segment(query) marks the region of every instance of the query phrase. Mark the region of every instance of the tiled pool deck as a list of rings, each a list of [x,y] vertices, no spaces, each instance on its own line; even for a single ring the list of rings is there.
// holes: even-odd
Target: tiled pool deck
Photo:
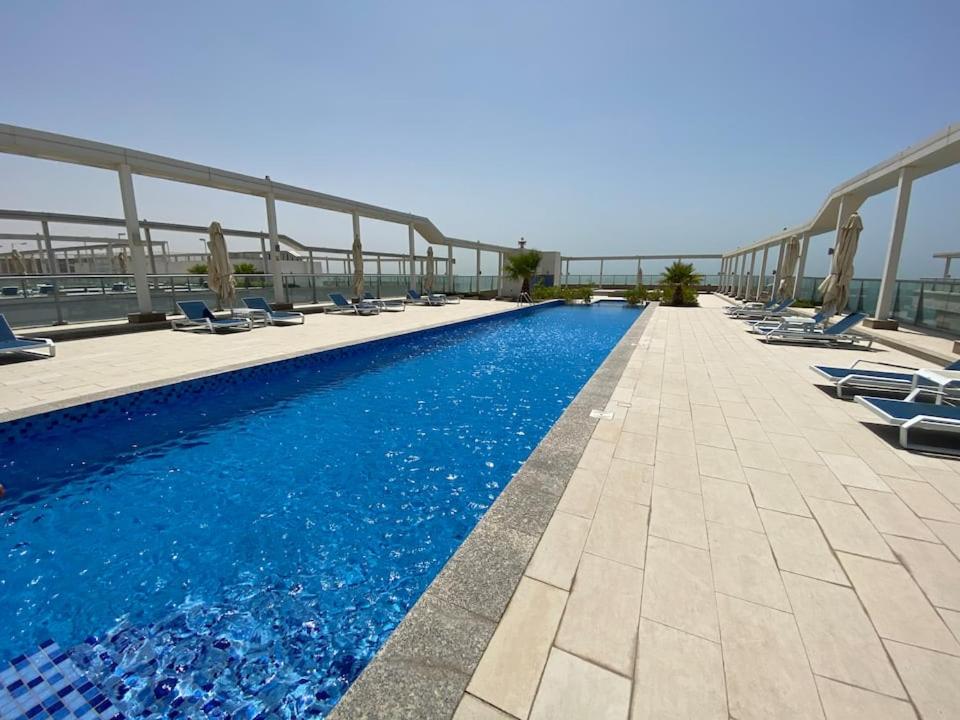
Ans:
[[[861,357],[918,365],[916,359],[882,347],[872,352],[764,345],[720,313],[721,300],[705,297],[701,310],[658,308],[625,368],[608,406],[614,419],[600,420],[465,691],[456,720],[548,718],[734,718],[744,720],[779,718],[960,718],[960,462],[907,453],[862,424],[872,417],[861,407],[818,390],[809,363],[848,364]]]
[[[643,315],[569,408],[334,712],[334,718],[576,719],[753,718],[960,718],[960,462],[907,453],[863,423],[872,419],[865,409],[818,390],[809,363],[849,364],[861,357],[920,366],[925,362],[878,345],[873,352],[764,345],[721,314],[722,300],[706,296],[700,309],[659,308]],[[97,394],[221,370],[375,336],[510,309],[509,304],[466,303],[441,309],[419,308],[384,318],[308,317],[305,328],[265,329],[227,339],[157,333],[65,343],[57,360],[0,367],[5,417],[26,414],[46,403],[74,403],[82,380]],[[594,408],[610,411],[611,419],[592,418]]]

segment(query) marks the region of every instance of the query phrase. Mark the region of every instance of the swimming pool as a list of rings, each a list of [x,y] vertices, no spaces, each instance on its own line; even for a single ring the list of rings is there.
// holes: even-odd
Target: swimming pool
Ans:
[[[0,426],[0,467],[9,493],[0,503],[0,600],[5,620],[0,628],[0,658],[15,656],[50,637],[67,649],[74,662],[131,714],[301,717],[327,713],[355,679],[581,387],[637,317],[637,312],[612,303],[588,307],[545,307],[232,373]]]

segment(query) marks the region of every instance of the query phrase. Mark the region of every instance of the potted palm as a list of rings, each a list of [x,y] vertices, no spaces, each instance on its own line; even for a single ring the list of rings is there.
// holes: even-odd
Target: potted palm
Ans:
[[[698,304],[696,293],[696,287],[702,283],[702,276],[696,272],[692,263],[685,263],[678,260],[667,267],[661,277],[661,284],[664,299],[670,298],[668,304],[678,306],[689,305],[694,306]]]
[[[535,275],[541,259],[541,252],[534,250],[525,250],[507,256],[504,261],[504,266],[503,270],[506,276],[513,280],[522,280],[521,296],[525,295],[529,296],[531,279]]]

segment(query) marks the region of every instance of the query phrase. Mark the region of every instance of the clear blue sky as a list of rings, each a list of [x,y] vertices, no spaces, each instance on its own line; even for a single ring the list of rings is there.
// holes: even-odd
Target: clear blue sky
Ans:
[[[452,3],[43,2],[9,0],[0,5],[2,92],[0,120],[152,151],[427,215],[448,235],[512,245],[522,234],[533,245],[574,254],[725,250],[811,217],[832,186],[959,119],[960,5],[956,0],[902,2],[628,2]],[[0,155],[0,206],[120,215],[115,174]],[[960,248],[960,167],[916,183],[901,276],[938,271],[933,251]],[[138,178],[140,215],[153,219],[263,228],[263,201]],[[350,245],[349,218],[285,205],[279,210],[281,231],[317,244]],[[865,232],[857,262],[858,275],[878,274],[893,212],[890,192],[863,207]],[[365,221],[365,245],[386,250],[403,249],[405,229]],[[831,237],[818,237],[808,270],[823,269]],[[200,247],[190,238],[178,240],[181,247]]]

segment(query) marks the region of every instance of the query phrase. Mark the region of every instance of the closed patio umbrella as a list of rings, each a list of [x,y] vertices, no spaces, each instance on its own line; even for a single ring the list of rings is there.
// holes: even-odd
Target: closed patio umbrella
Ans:
[[[860,234],[863,229],[862,221],[858,213],[853,213],[842,227],[832,258],[831,272],[818,287],[823,294],[822,309],[830,315],[843,310],[847,304],[849,289],[854,270],[854,259],[857,249]]]
[[[125,249],[121,249],[119,253],[116,256],[117,264],[119,268],[120,274],[127,274],[128,263]]]
[[[424,293],[428,294],[432,293],[435,279],[435,264],[433,248],[429,247],[427,252],[426,271],[423,283],[423,289]]]
[[[359,233],[355,233],[352,249],[353,275],[353,296],[359,300],[363,298],[364,288],[364,264],[361,240]]]
[[[236,285],[232,267],[221,226],[217,221],[210,224],[209,233],[210,240],[208,244],[209,256],[207,272],[209,288],[216,293],[220,308],[230,308],[234,305],[236,296]]]
[[[786,243],[784,260],[781,264],[780,276],[778,278],[777,289],[776,296],[782,299],[793,289],[793,281],[799,256],[799,241],[795,235]]]
[[[11,253],[11,260],[13,265],[13,269],[16,274],[27,274],[26,264],[20,252],[15,247]]]

